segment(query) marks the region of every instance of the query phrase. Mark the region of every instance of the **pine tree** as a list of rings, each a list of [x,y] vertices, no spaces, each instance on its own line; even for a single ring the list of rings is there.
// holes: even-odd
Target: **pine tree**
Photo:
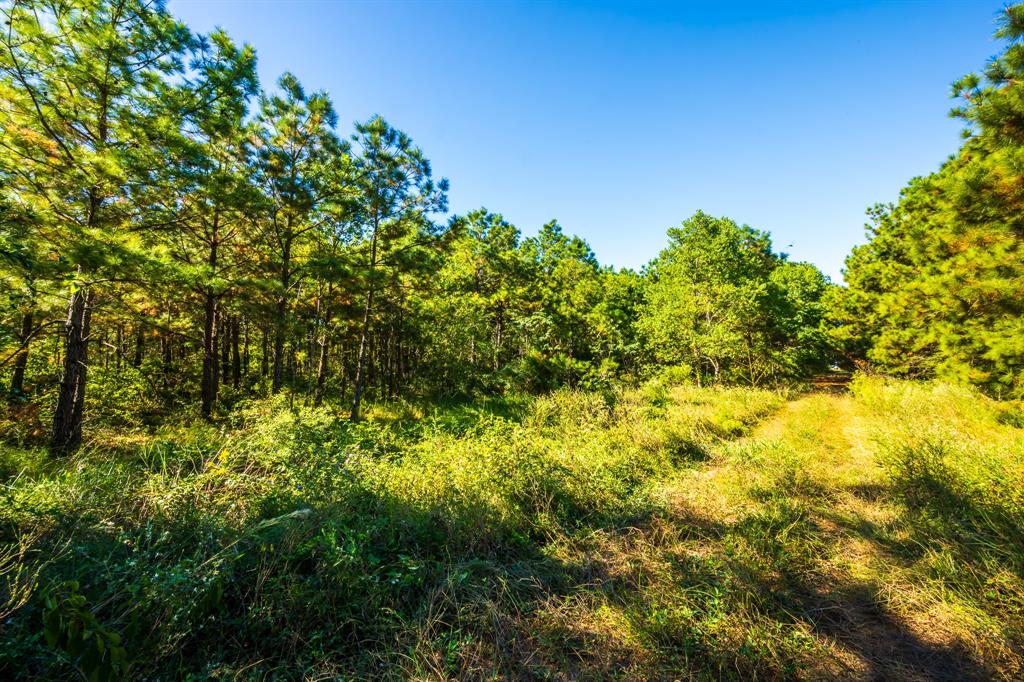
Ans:
[[[131,195],[154,181],[154,177],[136,173],[127,157],[137,139],[139,126],[160,125],[160,101],[152,96],[151,85],[181,71],[181,56],[193,38],[186,27],[170,18],[162,4],[134,0],[55,3],[34,0],[15,3],[3,11],[8,29],[0,40],[0,74],[6,103],[0,121],[5,150],[3,163],[19,198],[39,217],[41,236],[64,263],[64,288],[68,291],[63,371],[53,423],[52,448],[63,453],[81,443],[91,317],[98,290],[123,258],[129,257],[133,244],[124,227],[131,218]]]
[[[216,394],[216,372],[217,318],[231,289],[245,274],[241,266],[246,259],[245,243],[254,237],[249,227],[262,198],[252,185],[252,161],[249,141],[254,132],[246,122],[249,100],[258,92],[254,51],[250,46],[236,47],[226,34],[218,31],[196,42],[187,76],[166,91],[164,99],[175,102],[176,112],[180,118],[179,129],[164,141],[168,163],[166,189],[149,208],[153,215],[165,216],[151,231],[155,245],[164,247],[176,265],[167,274],[168,281],[154,281],[154,285],[194,293],[201,302],[202,370],[200,392],[201,414],[209,419]]]
[[[1003,53],[990,62],[983,75],[969,74],[954,85],[954,93],[962,102],[952,113],[967,122],[966,141],[961,150],[935,173],[909,182],[896,204],[875,207],[870,213],[869,242],[853,251],[846,264],[847,288],[829,295],[829,335],[848,355],[899,375],[925,378],[934,376],[978,385],[997,395],[1024,395],[1024,218],[1021,209],[1024,204],[1024,63],[1024,6],[1007,7],[997,35],[1009,41]]]
[[[272,392],[279,392],[284,382],[285,342],[289,326],[292,301],[305,274],[309,243],[312,233],[334,219],[327,209],[332,199],[344,191],[344,170],[347,166],[347,146],[334,133],[337,117],[330,100],[324,92],[308,96],[296,78],[286,73],[278,82],[280,93],[263,97],[258,119],[260,132],[257,142],[257,181],[266,198],[268,211],[260,220],[263,230],[263,243],[273,275],[273,322],[274,326]]]
[[[365,290],[363,311],[356,362],[351,420],[359,420],[361,398],[365,387],[368,347],[375,299],[385,278],[413,264],[421,254],[421,247],[427,246],[437,238],[439,231],[431,220],[431,214],[444,212],[447,208],[447,179],[434,184],[430,163],[406,134],[390,126],[383,118],[375,117],[365,123],[356,125],[355,144],[355,174],[359,198],[355,211],[363,239],[364,257],[362,272]]]

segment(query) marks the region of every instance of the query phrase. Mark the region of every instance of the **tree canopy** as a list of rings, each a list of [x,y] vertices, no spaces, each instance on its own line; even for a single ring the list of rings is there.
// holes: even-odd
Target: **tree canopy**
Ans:
[[[7,6],[0,55],[0,203],[1,337],[11,399],[40,405],[55,451],[76,448],[88,416],[133,422],[182,414],[217,419],[245,398],[285,393],[290,399],[341,404],[358,420],[361,402],[417,395],[448,397],[581,386],[599,388],[668,371],[697,382],[780,383],[818,374],[839,358],[903,376],[938,376],[976,384],[996,394],[1021,395],[1024,363],[1024,261],[1021,250],[1024,173],[1024,20],[1020,6],[1007,9],[999,34],[1007,46],[985,69],[954,84],[967,141],[935,174],[911,181],[896,204],[873,207],[867,243],[854,249],[847,262],[845,287],[832,284],[816,267],[776,252],[766,232],[700,211],[668,231],[668,246],[640,272],[601,265],[588,243],[553,220],[528,235],[487,208],[449,217],[448,185],[409,135],[377,115],[346,130],[328,93],[309,91],[289,72],[268,88],[256,79],[256,52],[219,30],[201,36],[173,18],[162,4],[137,0],[89,0],[70,4],[33,0]]]
[[[951,113],[965,122],[965,144],[936,173],[911,180],[895,204],[875,206],[870,212],[869,242],[854,249],[846,264],[846,288],[831,296],[828,334],[849,357],[865,361],[886,372],[909,377],[936,377],[978,385],[999,396],[1024,395],[1024,201],[1024,43],[1024,6],[1016,5],[1005,9],[997,36],[1005,40],[1005,50],[988,64],[983,74],[970,74],[953,85],[953,94],[961,102]]]

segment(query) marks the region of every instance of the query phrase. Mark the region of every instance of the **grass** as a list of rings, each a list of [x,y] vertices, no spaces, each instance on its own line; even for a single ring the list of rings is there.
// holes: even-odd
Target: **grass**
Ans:
[[[493,679],[1019,679],[1024,672],[1024,544],[1021,537],[1024,441],[1020,405],[995,402],[960,388],[859,378],[848,395],[650,385],[641,389],[602,393],[560,392],[540,398],[445,406],[403,403],[374,406],[367,420],[353,426],[329,409],[290,411],[285,401],[254,402],[236,411],[222,430],[198,424],[94,431],[91,445],[69,460],[55,461],[33,448],[9,446],[0,454],[0,671],[7,677],[61,679],[79,674],[128,678]]]
[[[193,424],[95,433],[90,445],[70,460],[52,460],[34,449],[9,447],[0,460],[7,480],[0,497],[0,533],[12,553],[0,567],[7,589],[0,668],[27,677],[59,678],[99,670],[139,677],[303,676],[373,678],[484,676],[534,669],[528,655],[531,617],[548,599],[586,587],[588,567],[561,553],[575,538],[618,530],[658,512],[660,483],[695,462],[719,439],[736,435],[783,400],[773,392],[742,390],[706,392],[652,385],[644,390],[609,395],[563,392],[535,400],[435,409],[424,405],[394,404],[376,407],[366,421],[353,426],[328,409],[290,411],[285,401],[253,403],[237,411],[228,430]],[[81,632],[114,632],[125,652],[125,662],[84,660]],[[54,612],[52,633],[43,626]]]
[[[734,666],[737,676],[875,679],[1018,679],[1024,671],[1024,581],[1019,492],[1023,483],[1024,433],[1001,416],[1015,406],[996,403],[970,391],[939,384],[916,384],[859,378],[850,397],[813,393],[790,403],[749,437],[720,446],[709,467],[684,473],[670,490],[682,524],[689,515],[710,529],[703,537],[682,540],[677,550],[706,565],[727,567],[719,573],[733,582],[726,611],[729,625],[719,630],[708,648]],[[729,656],[728,640],[740,643],[736,651],[755,651],[753,657]]]

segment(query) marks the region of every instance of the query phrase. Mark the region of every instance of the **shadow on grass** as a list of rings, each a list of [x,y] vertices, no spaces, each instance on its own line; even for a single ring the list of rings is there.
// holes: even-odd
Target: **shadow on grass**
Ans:
[[[853,537],[866,542],[881,555],[906,566],[929,560],[937,551],[951,555],[954,574],[931,576],[998,620],[1014,617],[982,594],[982,587],[1001,571],[1009,571],[1021,578],[1022,545],[1012,539],[1019,530],[1002,518],[998,524],[972,500],[944,491],[933,489],[934,496],[910,498],[918,503],[903,507],[896,518],[882,526],[859,515],[844,515],[828,509],[816,509],[815,515]],[[880,598],[881,586],[869,581],[823,580],[794,587],[802,610],[812,613],[816,629],[853,651],[868,664],[869,679],[985,680],[1006,677],[987,663],[977,661],[971,651],[961,642],[942,644],[926,641],[908,628],[897,615],[890,612]],[[900,488],[889,485],[874,484],[847,487],[848,492],[864,500],[905,499]],[[1024,633],[1011,628],[1006,631],[1016,649],[1014,656],[1024,659]]]
[[[791,602],[808,621],[815,632],[828,638],[855,655],[862,669],[846,669],[850,678],[874,680],[928,680],[953,682],[959,680],[988,680],[996,678],[995,671],[974,661],[969,651],[961,643],[941,644],[924,640],[884,606],[879,598],[880,586],[872,582],[841,581],[821,585],[801,584],[792,586],[793,598]]]
[[[806,645],[792,635],[805,630],[851,655],[821,668],[832,677],[878,680],[989,680],[997,673],[976,662],[962,645],[925,641],[883,604],[880,585],[822,571],[823,520],[908,561],[920,557],[927,534],[899,543],[866,518],[829,514],[829,497],[814,489],[765,490],[758,510],[727,524],[688,508],[665,509],[651,502],[600,514],[578,499],[580,482],[557,467],[536,467],[533,459],[514,460],[535,473],[519,494],[506,484],[501,491],[523,513],[514,519],[492,512],[483,498],[412,504],[346,472],[348,447],[381,440],[371,425],[334,436],[334,424],[293,431],[299,445],[334,442],[336,451],[310,448],[296,461],[269,461],[285,482],[251,492],[253,510],[238,520],[227,506],[204,507],[209,491],[203,482],[192,497],[160,511],[147,506],[111,519],[86,510],[65,510],[57,526],[73,540],[73,554],[48,569],[46,580],[78,578],[89,605],[103,623],[121,632],[134,663],[129,678],[151,678],[542,679],[792,678],[807,668]],[[69,661],[47,648],[41,637],[41,605],[38,598],[3,625],[0,676],[58,680],[74,673]],[[183,480],[197,476],[216,451],[172,452],[154,448],[137,466]],[[482,412],[449,408],[431,427],[458,434],[483,420]],[[895,494],[885,486],[863,486],[849,492],[876,501]],[[704,452],[680,437],[675,455],[692,460]],[[499,405],[493,416],[515,415]]]
[[[138,467],[132,485],[119,488],[129,498],[152,469],[180,471],[175,487],[192,492],[157,509],[148,501],[132,513],[104,516],[117,474],[104,473],[110,492],[92,500],[89,508],[60,507],[47,516],[48,542],[70,541],[71,551],[44,571],[36,597],[0,627],[0,675],[6,679],[66,679],[83,673],[74,659],[47,646],[42,635],[45,586],[76,579],[87,607],[103,625],[120,634],[132,663],[128,678],[169,678],[225,676],[298,678],[323,676],[363,679],[401,679],[418,676],[470,678],[494,674],[520,680],[530,668],[530,633],[523,628],[528,614],[547,599],[570,594],[591,580],[579,567],[545,553],[540,532],[476,505],[410,504],[324,462],[295,472],[297,485],[250,493],[249,512],[238,518],[222,501],[211,507],[211,492],[191,451],[160,458],[138,458],[124,465]],[[525,509],[525,517],[555,513],[552,529],[582,514],[556,477],[546,493],[566,500],[550,509]],[[630,524],[636,517],[625,512],[592,517],[593,523],[564,524],[559,533],[578,534]],[[0,523],[0,541],[15,527]],[[245,473],[227,470],[225,477]]]
[[[885,605],[882,585],[830,570],[819,562],[826,549],[818,519],[829,514],[784,497],[733,523],[720,523],[693,510],[679,509],[672,521],[691,550],[673,556],[674,598],[684,600],[688,619],[672,628],[648,628],[647,633],[658,639],[662,657],[669,658],[673,650],[693,675],[745,679],[752,678],[787,679],[803,673],[839,679],[876,680],[983,680],[1000,678],[1000,672],[977,660],[963,643],[929,641]],[[650,597],[641,580],[630,580],[617,573],[601,578],[616,584],[614,592],[619,602],[642,610]],[[821,641],[832,643],[842,653],[831,660],[809,660],[791,634],[805,628]],[[844,520],[844,530],[884,546],[877,529],[865,519]],[[751,644],[750,636],[758,630],[776,633],[773,645]],[[733,617],[733,631],[714,624]],[[886,551],[904,551],[904,547],[883,546]],[[870,490],[871,495],[885,495],[883,490]]]

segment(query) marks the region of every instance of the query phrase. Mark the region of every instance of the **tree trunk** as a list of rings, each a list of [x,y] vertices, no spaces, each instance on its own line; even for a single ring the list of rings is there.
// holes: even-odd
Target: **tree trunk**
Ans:
[[[53,423],[51,446],[54,452],[62,454],[70,453],[81,444],[88,355],[89,330],[93,297],[91,289],[78,289],[71,294],[65,326],[65,347],[63,371]]]
[[[392,398],[396,398],[398,390],[397,373],[397,369],[398,365],[397,360],[397,339],[393,323],[389,329],[388,341],[386,347],[386,351],[388,374],[388,393]]]
[[[19,338],[21,349],[15,359],[14,367],[10,389],[10,393],[12,397],[19,397],[24,395],[24,378],[27,366],[29,350],[29,341],[32,333],[33,319],[33,312],[28,312],[23,315],[21,329],[18,339]]]
[[[72,291],[68,307],[68,314],[65,324],[65,354],[57,404],[54,415],[51,445],[53,452],[63,454],[71,452],[81,444],[87,372],[88,351],[93,294],[92,288],[85,287]],[[108,136],[108,117],[111,110],[106,82],[99,89],[99,105],[95,143],[95,150],[100,151],[105,147]],[[89,228],[95,228],[100,222],[100,212],[103,201],[96,186],[88,187],[88,213],[85,224]],[[83,270],[79,264],[76,274],[80,276]]]
[[[283,384],[285,326],[287,318],[287,303],[288,289],[290,285],[290,260],[291,244],[290,240],[285,240],[282,252],[282,262],[280,282],[282,289],[276,308],[272,391],[273,395],[279,392]],[[288,228],[290,233],[291,227],[290,218]]]
[[[241,373],[242,373],[239,335],[240,337],[240,324],[238,316],[232,316],[230,319],[232,352],[232,384],[235,389],[239,389],[241,382]]]
[[[115,363],[116,368],[119,374],[123,366],[124,346],[124,327],[123,323],[119,323],[116,332],[116,346],[117,344]]]
[[[221,377],[220,381],[222,386],[227,386],[231,380],[231,346],[230,323],[230,316],[225,315],[222,309],[220,316],[219,325],[219,336],[221,339],[221,352],[220,359]]]
[[[297,352],[294,339],[287,344],[287,360],[286,364],[287,376],[287,380],[290,386],[294,387],[296,381],[297,371]]]
[[[244,336],[243,359],[242,361],[243,365],[242,374],[247,380],[250,372],[250,339],[249,335],[250,327],[250,322],[248,318],[244,318]]]
[[[219,331],[219,326],[216,312],[214,319],[213,343],[211,363],[211,383],[214,402],[218,399],[219,395],[220,379],[220,352],[219,350],[221,341]]]
[[[204,419],[210,419],[212,408],[217,396],[217,374],[216,335],[217,297],[213,286],[208,285],[205,289],[204,294],[203,360],[203,370],[201,380],[201,414]],[[209,242],[209,249],[207,263],[212,274],[216,272],[218,261],[217,218],[215,214],[212,226],[213,234]]]
[[[164,384],[165,388],[169,388],[170,381],[170,377],[173,367],[173,355],[172,340],[170,334],[164,330],[161,336],[161,348],[162,368],[164,377]]]
[[[370,321],[375,290],[373,279],[375,272],[377,247],[378,225],[375,219],[371,245],[370,278],[364,312],[355,372],[353,404],[350,417],[351,421],[358,421],[360,414],[360,405],[365,379],[365,368]]]
[[[404,352],[403,338],[404,322],[404,310],[405,296],[403,292],[399,297],[398,306],[398,331],[395,337],[394,352],[394,395],[396,398],[400,395],[405,379],[405,374],[406,370],[403,356]]]
[[[261,330],[262,334],[262,345],[261,368],[261,376],[266,377],[269,372],[269,342],[267,330],[264,326]]]
[[[350,418],[354,421],[359,419],[360,404],[365,380],[365,370],[370,320],[374,294],[374,288],[371,284],[368,292],[364,310],[361,334],[357,357],[354,385],[354,398]]]
[[[504,323],[504,312],[503,308],[499,308],[497,314],[495,324],[495,345],[493,359],[493,371],[498,372],[501,362],[501,348],[503,339]]]
[[[389,397],[388,388],[388,381],[387,366],[386,362],[388,350],[388,339],[378,332],[376,340],[377,376],[376,387],[377,385],[377,399]]]
[[[209,419],[216,396],[216,377],[217,373],[216,362],[216,327],[215,323],[216,309],[216,298],[212,288],[207,288],[204,298],[203,365],[201,384],[201,413],[204,418]]]
[[[277,303],[276,314],[276,321],[274,334],[273,355],[272,386],[272,393],[275,394],[279,392],[283,384],[284,372],[284,352],[285,348],[284,319],[286,312],[286,302],[282,299]]]
[[[314,406],[318,407],[322,404],[328,370],[328,363],[329,341],[327,328],[330,321],[330,310],[325,311],[324,328],[320,341],[320,348],[317,369],[316,384],[314,394]]]
[[[346,394],[348,386],[349,370],[349,364],[346,358],[347,354],[344,347],[341,347],[337,354],[339,369],[339,395],[343,397]]]

